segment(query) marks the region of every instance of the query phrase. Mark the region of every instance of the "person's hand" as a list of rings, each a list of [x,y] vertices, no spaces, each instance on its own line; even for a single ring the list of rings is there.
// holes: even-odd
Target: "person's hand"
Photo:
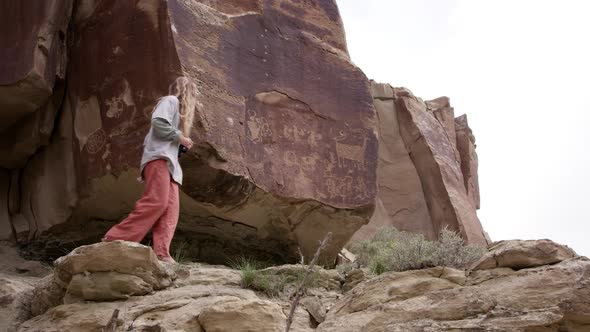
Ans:
[[[179,139],[180,144],[185,146],[189,149],[191,149],[193,145],[193,141],[189,138],[185,137],[186,136],[181,135]]]

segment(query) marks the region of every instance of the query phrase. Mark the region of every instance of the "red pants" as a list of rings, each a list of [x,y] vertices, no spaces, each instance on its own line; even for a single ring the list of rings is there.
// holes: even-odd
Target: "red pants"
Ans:
[[[154,251],[159,258],[171,258],[169,250],[178,220],[179,214],[179,193],[178,184],[172,181],[165,159],[158,159],[148,163],[144,168],[143,175],[146,185],[143,195],[136,203],[134,210],[129,214],[127,218],[111,228],[105,235],[104,240],[108,241],[117,240],[123,240],[137,242],[141,242],[151,228],[153,236],[153,245]]]

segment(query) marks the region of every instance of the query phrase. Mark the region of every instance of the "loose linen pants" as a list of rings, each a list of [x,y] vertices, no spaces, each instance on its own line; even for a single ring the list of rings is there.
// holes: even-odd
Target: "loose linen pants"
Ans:
[[[104,240],[108,241],[121,240],[141,242],[151,228],[153,237],[153,250],[160,259],[171,257],[169,251],[171,242],[177,225],[179,214],[179,194],[178,184],[172,181],[167,164],[165,159],[157,159],[146,164],[143,173],[146,185],[143,195],[136,203],[134,210],[129,214],[127,218],[111,228],[105,235]]]

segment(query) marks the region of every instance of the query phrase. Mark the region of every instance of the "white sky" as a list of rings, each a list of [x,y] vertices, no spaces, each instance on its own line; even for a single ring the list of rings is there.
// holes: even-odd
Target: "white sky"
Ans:
[[[538,0],[337,0],[345,26],[351,59],[369,76],[379,82],[406,87],[425,100],[448,95],[457,115],[466,113],[477,140],[482,206],[478,216],[493,240],[548,238],[570,246],[580,254],[590,256],[590,156],[588,149],[590,136],[590,1],[582,0],[543,1]]]

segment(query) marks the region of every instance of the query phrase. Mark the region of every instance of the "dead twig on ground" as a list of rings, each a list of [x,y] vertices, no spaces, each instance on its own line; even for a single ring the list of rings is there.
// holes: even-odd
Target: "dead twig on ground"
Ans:
[[[103,331],[106,332],[115,332],[116,330],[119,312],[119,309],[115,309],[109,321]]]
[[[314,257],[307,267],[304,275],[299,285],[296,290],[295,294],[287,320],[286,328],[285,332],[289,332],[293,319],[294,314],[297,307],[299,303],[300,299],[304,292],[304,288],[309,275],[312,271],[314,266],[317,262],[319,258],[321,251],[325,249],[332,236],[332,232],[328,232],[322,241],[320,241],[319,246],[315,253]]]

